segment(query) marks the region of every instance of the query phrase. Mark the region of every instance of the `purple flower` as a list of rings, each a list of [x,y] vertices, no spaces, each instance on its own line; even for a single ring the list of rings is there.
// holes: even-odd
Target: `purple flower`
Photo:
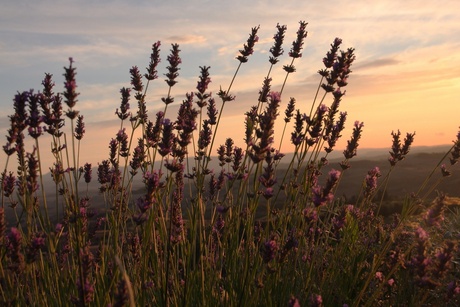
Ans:
[[[142,214],[143,214],[149,210],[153,206],[154,202],[153,203],[154,198],[151,198],[144,196],[137,198],[136,204]]]
[[[124,120],[128,118],[131,114],[129,111],[130,107],[129,103],[130,95],[130,89],[128,88],[123,87],[120,91],[121,95],[121,99],[120,112],[117,108],[115,114],[122,120]]]
[[[77,87],[75,78],[76,74],[76,68],[72,66],[73,62],[73,58],[69,57],[69,67],[64,67],[65,72],[64,75],[65,79],[64,86],[65,90],[63,94],[65,98],[65,102],[71,110],[74,107],[77,101],[77,96],[80,94],[75,91]]]
[[[24,270],[25,266],[24,256],[21,252],[22,242],[22,236],[20,232],[16,227],[12,227],[8,236],[7,255],[11,260],[12,264],[8,267],[17,273],[21,273]]]
[[[326,68],[331,68],[337,59],[337,53],[341,44],[342,44],[342,40],[339,38],[335,38],[333,44],[332,42],[330,51],[328,51],[325,58],[323,58],[323,62]]]
[[[228,101],[233,101],[235,98],[235,96],[230,94],[225,91],[221,89],[217,92],[217,94],[221,99],[224,103]]]
[[[90,183],[92,178],[92,170],[91,166],[93,166],[89,163],[85,163],[83,170],[84,170],[84,179],[86,183]]]
[[[446,197],[444,194],[440,193],[436,199],[435,198],[434,204],[426,213],[424,219],[425,222],[428,226],[433,227],[437,227],[439,228],[444,220],[444,212],[446,208],[446,202],[445,204]]]
[[[265,77],[262,88],[259,92],[259,101],[264,103],[268,101],[267,97],[270,91],[271,86],[270,83],[272,80],[272,78]]]
[[[30,194],[32,194],[36,191],[37,191],[39,187],[38,182],[38,174],[39,162],[35,156],[36,154],[36,149],[34,146],[34,149],[32,153],[27,153],[28,174],[26,178],[28,190]]]
[[[329,153],[332,152],[332,151],[335,146],[337,141],[341,136],[341,132],[343,131],[345,122],[346,120],[347,114],[346,112],[342,112],[341,111],[339,120],[331,127],[326,128],[326,138],[328,145],[329,146],[325,147],[325,151]]]
[[[323,302],[322,299],[321,295],[313,294],[312,294],[310,298],[310,306],[315,307],[321,307]]]
[[[139,94],[139,93],[143,91],[142,76],[137,66],[133,66],[130,70],[131,78],[131,83],[132,87],[138,94],[136,94],[136,99],[140,100],[139,99],[139,97],[142,97],[142,94]]]
[[[211,127],[209,123],[209,120],[204,120],[203,122],[203,126],[200,132],[199,131],[198,148],[197,155],[199,158],[203,156],[205,154],[205,150],[210,143],[211,142],[212,132]]]
[[[259,140],[258,144],[252,144],[249,150],[249,155],[253,162],[257,163],[265,159],[266,155],[269,150],[272,143],[273,143],[274,127],[276,119],[278,115],[278,109],[280,102],[280,93],[276,92],[272,92],[268,94],[269,102],[264,112],[260,114],[258,119],[259,125],[255,130],[256,135]]]
[[[81,264],[81,273],[79,277],[80,278],[76,278],[77,282],[76,282],[79,295],[79,299],[73,299],[79,303],[77,304],[85,306],[94,300],[94,284],[91,280],[91,276],[95,265],[95,261],[94,257],[89,248],[86,248],[80,252]]]
[[[186,98],[183,102],[179,108],[177,119],[175,123],[175,127],[178,132],[177,142],[182,148],[176,148],[180,151],[176,152],[179,156],[184,156],[187,152],[187,145],[190,143],[192,134],[196,127],[196,118],[198,114],[197,110],[193,108],[193,93],[186,94]]]
[[[217,179],[214,173],[211,173],[209,184],[209,196],[212,200],[216,194],[221,190],[225,181],[225,171],[223,170],[222,169]]]
[[[323,128],[323,119],[328,109],[324,104],[321,104],[317,109],[315,117],[311,120],[307,116],[308,131],[310,138],[308,138],[307,143],[310,146],[312,146],[318,142]]]
[[[453,165],[456,164],[460,158],[460,130],[457,134],[457,138],[454,142],[454,146],[451,152],[450,162],[452,166]]]
[[[51,113],[50,117],[49,117],[45,115],[45,123],[48,125],[45,127],[45,131],[52,135],[56,137],[60,137],[63,133],[59,130],[64,126],[64,120],[62,117],[62,97],[58,94],[52,97],[51,109]]]
[[[8,175],[6,175],[6,170],[4,170],[1,177],[2,183],[3,193],[5,197],[8,197],[12,195],[14,191],[16,180],[15,176],[14,176],[13,172],[10,171]]]
[[[3,246],[4,242],[5,235],[6,229],[6,228],[5,209],[2,206],[0,209],[0,246]]]
[[[175,79],[179,76],[178,71],[181,69],[177,67],[180,65],[178,64],[182,63],[181,59],[179,56],[180,49],[178,44],[172,44],[171,54],[167,56],[167,61],[169,62],[169,66],[167,66],[168,73],[164,75],[169,79],[165,80],[167,84],[171,87],[175,85],[177,82]]]
[[[154,171],[152,172],[147,171],[144,175],[143,177],[143,181],[147,189],[147,195],[152,196],[153,196],[156,191],[164,186],[164,184],[160,181],[163,173]]]
[[[285,116],[284,120],[286,123],[290,122],[290,121],[293,116],[293,115],[295,108],[295,102],[296,102],[295,98],[291,97],[289,102],[286,108],[285,112],[286,118]]]
[[[160,139],[161,131],[162,127],[162,123],[164,119],[164,113],[160,110],[156,115],[156,117],[155,124],[149,121],[146,126],[146,134],[147,144],[150,148],[156,146]]]
[[[212,230],[215,235],[219,238],[222,236],[225,225],[225,222],[223,218],[222,219],[222,214],[218,214],[218,216]]]
[[[108,160],[104,160],[101,164],[98,164],[98,168],[97,172],[98,176],[98,180],[100,184],[105,184],[109,182],[110,180],[110,165]]]
[[[323,60],[324,65],[325,63],[326,69],[319,70],[319,74],[326,79],[327,82],[322,84],[321,87],[327,92],[334,92],[334,85],[337,85],[339,88],[347,86],[348,82],[347,80],[351,72],[350,68],[355,59],[354,48],[348,48],[347,51],[340,51],[340,56],[337,56],[338,47],[341,43],[341,39],[336,39],[331,46],[331,51],[327,53],[326,57]]]
[[[212,125],[216,125],[217,121],[217,116],[218,112],[216,108],[216,106],[214,98],[211,97],[208,102],[207,114],[209,118],[209,124]]]
[[[392,151],[390,151],[390,156],[389,161],[392,166],[396,165],[396,163],[400,161],[405,159],[405,156],[409,153],[410,147],[414,140],[415,132],[413,133],[407,133],[402,146],[401,144],[400,137],[401,133],[398,129],[397,133],[392,132],[393,141],[392,146]]]
[[[357,155],[358,142],[361,137],[362,129],[364,125],[363,122],[355,121],[352,135],[351,140],[347,141],[347,147],[343,152],[345,159],[350,159],[355,156]]]
[[[290,297],[292,298],[288,301],[288,307],[300,307],[300,304],[298,299],[294,297]]]
[[[364,194],[367,198],[369,196],[376,190],[378,177],[382,176],[381,175],[380,170],[378,167],[374,167],[373,169],[369,170],[367,176],[366,174],[365,183],[365,187]]]
[[[454,298],[454,296],[456,296],[460,294],[460,286],[457,286],[457,282],[455,281],[453,281],[449,283],[447,287],[447,300],[450,300]]]
[[[20,232],[17,228],[13,227],[12,227],[8,236],[9,244],[10,244],[10,248],[14,250],[15,251],[19,251],[20,248],[22,243],[22,236]]]
[[[134,176],[137,172],[137,169],[141,166],[144,161],[145,157],[144,146],[143,139],[140,138],[138,142],[138,146],[135,147],[133,152],[132,159],[130,162],[130,167],[133,169],[129,172]]]
[[[251,32],[247,41],[247,44],[244,44],[243,48],[244,49],[240,50],[239,49],[240,55],[236,57],[240,62],[241,63],[245,63],[248,61],[248,57],[252,54],[253,54],[254,48],[253,50],[255,43],[260,39],[257,35],[258,29],[259,31],[260,26],[256,26],[258,27],[252,27]]]
[[[341,174],[341,172],[333,169],[329,173],[329,177],[324,187],[317,185],[312,188],[312,201],[316,208],[317,207],[324,205],[328,202],[330,202],[334,199],[333,189],[337,184]]]
[[[81,140],[83,138],[85,131],[85,125],[83,121],[83,117],[84,118],[82,115],[78,115],[74,135],[77,140]]]
[[[161,43],[162,42],[158,41],[152,45],[152,54],[151,52],[149,67],[145,68],[147,69],[147,73],[144,75],[147,80],[151,81],[157,78],[158,78],[156,69],[161,60],[160,59],[160,47]]]
[[[117,140],[112,138],[110,142],[109,143],[109,152],[110,162],[112,162],[112,164],[116,164],[117,163],[116,158],[117,154],[118,144],[119,144]]]
[[[43,85],[43,90],[42,94],[44,99],[45,99],[47,104],[49,104],[51,102],[52,98],[54,95],[53,88],[55,85],[55,84],[52,80],[52,74],[46,73],[44,78],[41,84]]]
[[[264,187],[268,188],[272,188],[276,183],[277,182],[276,177],[274,163],[273,155],[272,150],[267,153],[265,160],[267,164],[264,168],[264,170],[263,174],[259,177],[259,181]],[[273,189],[269,192],[273,193]]]
[[[440,167],[441,172],[443,177],[447,177],[451,176],[451,172],[447,169],[445,164],[442,164]]]
[[[293,58],[298,58],[302,56],[302,50],[304,42],[304,40],[307,36],[308,32],[306,30],[307,23],[304,21],[300,21],[299,24],[300,24],[299,28],[297,32],[297,37],[295,41],[293,42],[292,47],[289,53],[289,56]]]
[[[225,142],[225,161],[226,163],[230,163],[232,161],[233,149],[234,142],[232,138],[227,138]]]
[[[210,94],[205,93],[211,80],[209,76],[209,71],[210,67],[208,66],[200,66],[201,73],[199,79],[197,83],[197,87],[198,92],[196,92],[196,97],[198,98],[197,105],[201,108],[202,108],[207,105],[206,104],[206,100],[210,97]]]
[[[318,219],[318,214],[316,209],[315,208],[307,207],[302,212],[303,215],[307,224],[308,225],[313,222],[316,222]]]
[[[225,147],[224,145],[220,145],[217,150],[218,160],[220,161],[219,166],[224,166],[226,164],[225,151]]]
[[[279,248],[276,239],[277,238],[273,236],[268,240],[266,240],[263,247],[264,247],[262,253],[263,260],[266,264],[267,263],[274,259]]]
[[[9,116],[12,124],[12,128],[13,128],[19,132],[21,132],[25,129],[27,125],[26,123],[28,115],[27,116],[26,108],[27,102],[29,98],[30,92],[26,91],[25,91],[21,93],[18,92],[15,96],[13,102],[13,107],[15,112],[13,116]]]
[[[44,234],[40,233],[36,233],[28,246],[26,254],[27,263],[32,263],[36,261],[37,259],[38,253],[45,245],[45,239]]]
[[[304,122],[303,117],[299,110],[297,110],[295,118],[294,132],[291,133],[291,142],[296,146],[300,145],[303,141],[305,137],[305,134],[303,133],[304,127]]]
[[[438,278],[442,278],[445,274],[450,268],[452,264],[451,263],[452,258],[453,258],[456,251],[456,244],[452,241],[446,241],[445,246],[438,250],[435,255],[435,268],[433,272],[434,277]]]
[[[240,168],[240,165],[244,157],[243,153],[243,149],[239,147],[235,146],[233,150],[233,161],[232,170],[237,173]]]
[[[120,145],[119,153],[120,151],[120,156],[125,157],[127,157],[129,153],[128,152],[128,136],[126,133],[125,128],[124,128],[120,130],[119,131],[116,136],[116,140]]]
[[[29,115],[25,123],[29,126],[28,131],[29,134],[32,138],[37,139],[41,134],[42,136],[42,128],[40,125],[43,121],[43,116],[41,116],[38,108],[39,104],[40,96],[39,94],[34,94],[31,89],[28,95],[29,109]]]
[[[287,31],[287,26],[285,25],[280,26],[282,25],[277,24],[277,32],[274,36],[274,45],[270,49],[271,56],[269,58],[269,62],[274,65],[279,62],[278,57],[281,56],[284,52],[282,46],[284,39],[286,29]]]

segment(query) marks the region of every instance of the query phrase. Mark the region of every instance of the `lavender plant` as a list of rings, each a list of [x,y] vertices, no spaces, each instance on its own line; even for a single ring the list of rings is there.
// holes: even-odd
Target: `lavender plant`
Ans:
[[[0,238],[0,300],[3,305],[51,305],[104,306],[148,305],[171,306],[222,305],[315,306],[434,305],[441,303],[455,307],[460,299],[457,262],[460,255],[458,234],[445,236],[460,215],[447,208],[445,195],[440,192],[432,205],[429,194],[452,173],[443,162],[447,157],[454,166],[460,157],[460,135],[417,192],[405,198],[401,214],[385,219],[379,212],[384,203],[377,192],[386,190],[393,169],[408,156],[416,133],[408,133],[402,144],[399,131],[391,134],[390,169],[385,175],[377,166],[365,173],[360,195],[353,203],[336,193],[357,154],[364,123],[356,121],[340,162],[336,162],[328,172],[329,154],[334,151],[346,125],[347,114],[341,107],[355,59],[354,48],[341,50],[342,40],[336,37],[322,60],[324,67],[318,71],[320,81],[307,110],[300,110],[295,97],[282,97],[289,74],[296,72],[294,60],[300,60],[307,35],[306,22],[301,21],[286,64],[280,69],[287,74],[280,88],[271,83],[271,75],[284,54],[283,45],[287,26],[277,25],[268,61],[270,66],[254,105],[244,113],[245,133],[243,147],[236,146],[232,135],[221,145],[215,144],[225,104],[238,101],[231,91],[243,64],[249,65],[258,37],[259,26],[252,28],[248,39],[236,58],[238,66],[225,91],[220,87],[215,98],[211,93],[211,66],[200,66],[197,86],[186,94],[175,115],[167,106],[176,103],[171,88],[180,81],[179,66],[182,62],[179,45],[172,44],[166,73],[167,93],[161,100],[165,108],[153,115],[146,109],[150,83],[159,78],[157,68],[161,58],[160,41],[153,44],[149,62],[144,75],[136,65],[129,70],[131,84],[120,89],[121,101],[115,113],[121,124],[106,146],[108,156],[94,167],[80,155],[80,144],[87,133],[83,115],[76,109],[78,98],[75,63],[71,57],[65,70],[63,93],[56,93],[52,74],[45,74],[42,91],[17,92],[13,100],[13,112],[3,148],[7,158],[1,177]],[[53,165],[47,175],[42,168],[43,151],[39,139],[44,132],[50,134]],[[291,158],[280,152],[286,130],[290,126]],[[274,129],[279,113],[284,110],[284,128],[280,134]],[[94,203],[91,186],[96,185],[104,204]],[[52,178],[55,187],[44,187],[44,175]],[[9,159],[17,157],[17,170],[10,170]],[[30,149],[26,144],[26,132],[34,142]],[[136,190],[135,179],[142,181],[142,189]],[[429,184],[439,168],[438,181]],[[212,161],[219,161],[215,170],[211,166]],[[54,200],[46,195],[54,190]]]

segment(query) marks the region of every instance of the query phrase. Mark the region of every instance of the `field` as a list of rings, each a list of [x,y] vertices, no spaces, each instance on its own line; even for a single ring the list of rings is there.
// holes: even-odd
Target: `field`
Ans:
[[[171,90],[177,82],[182,61],[178,44],[171,45],[166,76],[168,95],[160,99],[165,109],[153,115],[148,113],[146,102],[150,97],[149,84],[158,78],[160,42],[153,43],[149,62],[144,74],[135,65],[130,71],[131,85],[120,89],[121,102],[116,111],[121,127],[103,146],[108,147],[108,156],[95,166],[85,162],[79,147],[86,133],[84,119],[78,110],[76,69],[72,57],[64,70],[64,91],[55,93],[53,76],[46,73],[41,91],[19,91],[15,98],[4,150],[8,157],[1,179],[2,205],[0,212],[0,283],[1,303],[6,306],[180,306],[453,306],[459,305],[460,171],[456,165],[460,157],[460,133],[453,135],[453,145],[436,148],[411,148],[416,134],[392,130],[386,150],[360,153],[359,143],[364,124],[356,120],[345,148],[335,148],[347,121],[347,113],[340,108],[356,57],[353,48],[342,49],[342,39],[334,38],[318,72],[318,88],[306,110],[298,109],[295,98],[284,99],[283,90],[289,75],[296,72],[295,62],[301,59],[307,23],[300,21],[296,39],[287,54],[291,62],[281,68],[286,77],[281,89],[272,90],[270,74],[284,52],[282,47],[286,27],[277,24],[273,47],[269,51],[269,68],[254,106],[243,114],[245,125],[244,148],[236,146],[231,136],[222,144],[215,144],[221,116],[236,97],[232,93],[232,86],[241,66],[251,59],[259,27],[252,28],[249,37],[236,58],[238,66],[227,88],[211,95],[209,67],[201,67],[196,88],[189,92],[181,103],[177,114],[170,114],[168,106],[175,103]],[[54,162],[50,173],[41,168],[40,158],[50,145],[39,143],[42,134],[51,134]],[[291,143],[292,150],[286,154],[279,151],[283,142]],[[275,121],[284,121],[284,131],[275,131]],[[12,170],[8,163],[17,160],[17,168]]]

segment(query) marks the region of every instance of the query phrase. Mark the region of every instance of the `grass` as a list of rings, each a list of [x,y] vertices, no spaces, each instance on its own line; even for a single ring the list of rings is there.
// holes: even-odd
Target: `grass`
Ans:
[[[353,47],[341,51],[342,40],[335,38],[324,59],[317,90],[307,110],[297,109],[295,99],[284,100],[282,92],[301,57],[307,24],[301,20],[294,43],[288,53],[290,64],[282,67],[286,77],[280,91],[272,91],[270,75],[284,52],[282,47],[286,27],[277,25],[269,60],[270,65],[256,104],[245,113],[245,148],[236,147],[230,137],[221,146],[214,143],[225,106],[236,98],[232,93],[233,82],[252,55],[259,27],[253,28],[237,59],[238,66],[227,88],[212,96],[208,90],[210,79],[209,67],[201,67],[197,88],[182,101],[177,116],[168,114],[168,105],[175,103],[172,90],[179,76],[180,50],[177,44],[172,45],[166,74],[169,93],[161,99],[165,107],[152,118],[146,110],[149,84],[157,79],[161,42],[154,43],[146,73],[142,74],[136,66],[131,69],[131,86],[121,89],[121,103],[116,113],[120,121],[120,129],[109,142],[109,156],[94,168],[80,157],[80,145],[86,132],[83,117],[77,109],[76,69],[71,58],[65,70],[64,92],[55,93],[51,74],[45,74],[42,91],[17,92],[4,150],[8,157],[2,175],[2,206],[0,210],[0,291],[2,305],[76,306],[260,306],[434,306],[438,305],[455,306],[459,304],[459,212],[452,199],[439,192],[434,200],[430,195],[451,175],[443,161],[456,164],[460,156],[460,133],[452,146],[427,175],[415,194],[399,195],[399,213],[383,217],[387,189],[398,167],[409,154],[415,134],[393,132],[388,167],[383,174],[378,167],[371,167],[364,178],[359,179],[361,190],[351,201],[336,191],[349,180],[344,174],[353,166],[364,124],[356,121],[341,162],[334,168],[329,165],[328,157],[342,133],[348,114],[339,110],[355,58]],[[51,153],[55,161],[51,170],[52,186],[45,186],[46,179],[40,161],[44,151],[39,138],[44,132],[52,135]],[[285,161],[279,150],[284,142],[291,142],[293,154]],[[274,126],[283,111],[284,130],[275,136]],[[97,180],[100,190],[91,196],[90,184]],[[9,161],[16,156],[18,168],[14,171],[9,170]],[[103,202],[105,209],[96,215],[97,200]],[[34,145],[29,150],[25,144],[26,133]],[[133,189],[136,179],[144,184],[141,190]],[[209,166],[217,161],[220,166],[214,171]],[[279,110],[283,101],[286,110]]]

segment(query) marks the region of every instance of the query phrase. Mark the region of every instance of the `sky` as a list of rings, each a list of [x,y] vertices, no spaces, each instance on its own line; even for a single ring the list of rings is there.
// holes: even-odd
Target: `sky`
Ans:
[[[277,23],[287,26],[284,54],[272,73],[272,90],[279,90],[285,76],[282,66],[291,63],[288,55],[300,21],[308,21],[307,32],[302,58],[295,60],[296,72],[290,75],[282,97],[280,123],[289,97],[294,97],[301,112],[309,112],[320,77],[317,72],[322,67],[322,59],[336,36],[343,40],[342,48],[355,47],[356,59],[340,109],[349,113],[346,128],[336,150],[343,151],[356,119],[365,123],[359,148],[382,148],[384,154],[391,146],[391,131],[416,132],[414,146],[452,144],[460,125],[460,5],[460,1],[397,1],[387,0],[365,1],[305,1],[191,0],[187,1],[107,0],[17,0],[3,2],[0,12],[0,132],[3,146],[6,142],[5,135],[9,125],[8,116],[13,113],[12,100],[17,91],[39,90],[45,73],[51,73],[56,84],[55,91],[63,91],[63,67],[68,65],[68,58],[73,57],[77,71],[79,101],[75,107],[85,118],[86,134],[82,142],[82,160],[95,164],[107,158],[109,140],[115,136],[120,124],[114,112],[120,103],[119,89],[130,85],[129,69],[136,64],[143,71],[148,64],[152,43],[161,40],[161,58],[159,77],[148,87],[147,106],[151,120],[164,106],[160,98],[166,96],[168,88],[164,81],[169,51],[172,42],[180,45],[182,61],[178,84],[171,90],[176,102],[168,110],[167,117],[174,118],[185,93],[195,91],[200,66],[210,66],[211,82],[209,89],[214,94],[221,88],[227,88],[238,65],[236,58],[252,27],[260,25],[255,52],[241,68],[232,88],[236,100],[226,104],[216,142],[221,145],[227,137],[232,137],[237,145],[243,145],[244,112],[257,103],[258,93],[269,67],[268,57]],[[281,122],[275,131],[275,142],[280,140]],[[44,136],[42,148],[49,148],[50,139]],[[281,151],[289,152],[287,140]],[[2,150],[0,160],[6,157]],[[324,102],[330,105],[331,97]]]

